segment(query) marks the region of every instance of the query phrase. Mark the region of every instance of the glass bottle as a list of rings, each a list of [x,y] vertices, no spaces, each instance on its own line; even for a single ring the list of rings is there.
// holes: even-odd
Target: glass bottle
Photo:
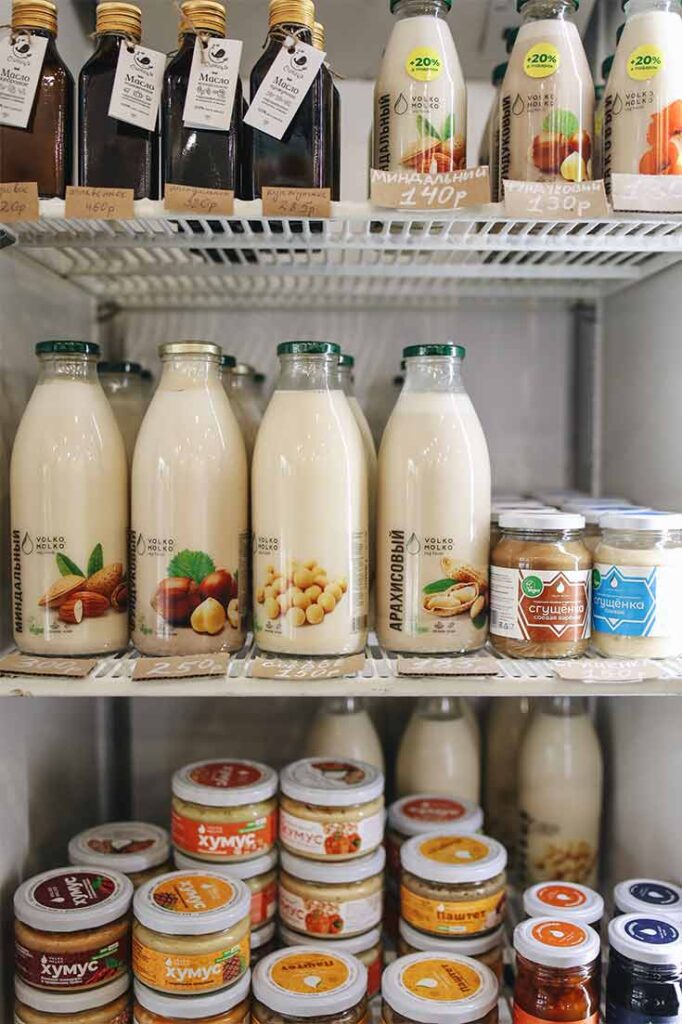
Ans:
[[[330,147],[328,158],[332,170],[331,199],[337,202],[340,198],[341,159],[341,117],[340,94],[328,61],[324,62],[321,69],[323,92],[323,116],[330,115],[330,124],[325,127],[325,135]],[[313,30],[313,44],[316,49],[325,51],[325,28],[320,22],[315,22]]]
[[[364,699],[353,697],[330,698],[323,702],[308,732],[305,743],[305,757],[320,757],[347,758],[367,762],[384,771],[384,757],[380,739],[368,711]]]
[[[509,852],[510,864],[514,865],[518,843],[518,754],[523,735],[529,723],[532,706],[530,698],[510,698],[493,699],[486,719],[485,742],[484,791],[484,807],[487,833],[502,843]]]
[[[239,174],[243,107],[242,80],[237,81],[231,124],[228,131],[186,127],[182,120],[197,36],[207,53],[211,38],[224,38],[226,34],[226,17],[224,5],[213,0],[188,0],[181,5],[180,48],[168,65],[165,73],[162,103],[162,162],[163,182],[197,187],[229,190],[239,194],[240,188]]]
[[[14,0],[12,7],[12,34],[47,37],[48,42],[31,114],[26,129],[0,124],[0,182],[37,182],[39,195],[41,199],[64,198],[66,186],[72,182],[72,136],[74,108],[74,83],[70,71],[59,55],[56,44],[57,30],[57,7],[48,0]]]
[[[353,356],[343,353],[339,360],[339,377],[341,385],[361,434],[366,458],[368,478],[369,524],[369,557],[370,579],[374,578],[374,548],[375,538],[377,457],[376,448],[370,427],[364,412],[354,392],[353,370],[355,361]]]
[[[245,443],[249,463],[252,458],[257,434],[262,418],[262,412],[259,404],[254,382],[255,372],[251,365],[235,361],[234,357],[223,356],[223,383],[240,426]]]
[[[465,715],[461,699],[453,697],[419,699],[402,737],[396,761],[396,789],[398,797],[421,793],[439,794],[471,800],[478,804],[480,793],[480,762],[478,746],[470,723]]]
[[[134,5],[107,0],[97,5],[96,50],[80,71],[79,82],[79,184],[83,186],[133,188],[135,199],[156,199],[158,195],[158,155],[157,134],[110,117],[108,113],[121,45],[139,44],[142,34],[141,11]]]
[[[146,410],[147,400],[141,375],[142,369],[139,363],[124,361],[120,362],[99,362],[98,373],[101,385],[111,405],[124,441],[129,462],[131,465],[137,435]]]

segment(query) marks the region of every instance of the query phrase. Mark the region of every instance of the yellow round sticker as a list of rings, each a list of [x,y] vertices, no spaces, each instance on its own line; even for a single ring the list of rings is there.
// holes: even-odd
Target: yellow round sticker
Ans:
[[[559,49],[553,44],[547,42],[543,42],[535,45],[528,50],[524,59],[524,71],[529,77],[537,79],[549,77],[557,72],[561,61]]]
[[[421,47],[412,50],[407,59],[406,64],[407,73],[413,78],[418,81],[428,82],[437,79],[443,71],[443,63],[441,55],[437,50],[429,47]]]
[[[664,67],[664,53],[660,47],[646,43],[632,51],[627,62],[627,70],[630,78],[641,81],[650,79],[660,72]]]
[[[349,970],[344,962],[332,954],[324,954],[313,950],[308,954],[295,953],[279,958],[270,968],[270,978],[279,987],[287,992],[305,995],[316,994],[335,991],[345,985],[349,978]]]
[[[491,853],[488,845],[470,836],[462,835],[437,835],[423,841],[419,848],[421,854],[428,859],[440,863],[461,865],[481,861]]]
[[[420,998],[439,1002],[456,1002],[471,998],[481,989],[481,980],[479,974],[466,964],[453,962],[449,960],[433,958],[419,961],[408,965],[402,972],[400,980],[407,991]]]

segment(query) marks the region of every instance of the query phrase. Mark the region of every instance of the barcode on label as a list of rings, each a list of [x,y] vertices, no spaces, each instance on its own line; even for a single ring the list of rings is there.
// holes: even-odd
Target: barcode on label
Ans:
[[[349,595],[351,615],[351,632],[358,632],[367,629],[368,556],[368,540],[366,531],[351,534],[351,557],[349,587]]]

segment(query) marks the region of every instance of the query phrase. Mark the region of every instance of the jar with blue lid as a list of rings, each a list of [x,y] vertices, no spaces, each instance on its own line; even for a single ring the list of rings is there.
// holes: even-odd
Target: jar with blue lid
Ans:
[[[670,882],[646,878],[633,878],[617,883],[614,889],[614,903],[616,912],[620,914],[634,913],[646,916],[651,914],[671,919],[682,928],[682,888]]]
[[[609,926],[610,957],[607,983],[606,1024],[680,1024],[682,1020],[682,930],[673,920],[662,916],[635,914],[626,914],[613,919]]]

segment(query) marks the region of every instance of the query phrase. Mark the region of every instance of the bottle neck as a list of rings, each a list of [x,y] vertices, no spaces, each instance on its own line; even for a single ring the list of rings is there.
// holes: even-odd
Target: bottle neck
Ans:
[[[625,9],[626,21],[635,16],[654,12],[663,13],[668,13],[682,16],[682,3],[678,0],[629,0]]]
[[[184,390],[190,388],[205,388],[212,384],[220,384],[218,357],[199,355],[194,356],[182,355],[182,356],[163,357],[162,373],[158,389],[165,390]]]
[[[574,0],[528,0],[520,13],[524,24],[539,20],[572,20],[576,10]]]
[[[39,36],[54,41],[57,34],[56,29],[52,30],[48,29],[43,26],[18,25],[11,28],[14,35],[29,34],[32,36]]]
[[[98,374],[99,381],[105,392],[109,394],[117,394],[124,391],[129,393],[141,389],[142,383],[139,375],[124,373],[107,373],[103,374]]]
[[[56,355],[40,356],[40,370],[38,382],[40,384],[58,380],[65,381],[69,380],[87,383],[97,383],[97,356],[93,355],[64,354]]]
[[[425,392],[461,393],[465,391],[462,378],[462,362],[460,358],[451,356],[425,357],[411,358],[407,360],[404,388],[404,392]]]
[[[444,720],[461,719],[463,716],[463,711],[461,699],[457,697],[430,697],[428,698],[420,698],[417,703],[416,709],[416,713],[422,717],[431,719]]]
[[[334,354],[326,355],[296,355],[280,356],[280,374],[275,389],[279,391],[320,391],[339,390],[338,355]]]
[[[571,717],[585,716],[588,712],[588,706],[586,697],[572,697],[559,696],[555,697],[542,699],[540,706],[543,713],[549,715],[556,717],[562,717],[566,718]]]
[[[340,386],[344,393],[348,397],[352,397],[354,393],[354,388],[352,368],[349,366],[341,366],[340,364],[338,371]]]
[[[308,25],[288,22],[284,23],[275,23],[270,25],[268,31],[270,40],[281,46],[283,41],[283,37],[288,34],[296,38],[301,42],[311,45],[313,44],[313,37],[312,30]]]
[[[365,711],[365,705],[362,698],[352,697],[337,697],[330,698],[324,702],[323,712],[330,715],[347,715],[358,714]]]
[[[437,18],[446,18],[450,12],[450,6],[442,0],[398,0],[393,9],[393,13],[399,21],[409,18],[427,16]]]

